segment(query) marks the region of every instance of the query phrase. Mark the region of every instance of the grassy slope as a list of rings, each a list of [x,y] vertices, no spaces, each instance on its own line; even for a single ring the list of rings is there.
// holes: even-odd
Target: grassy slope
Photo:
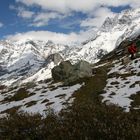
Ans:
[[[39,115],[35,115],[23,113],[19,114],[15,113],[6,118],[0,119],[0,127],[1,129],[0,134],[0,139],[14,140],[18,139],[41,140],[39,139],[46,140],[104,140],[140,140],[140,122],[139,115],[140,117],[140,112],[136,110],[128,113],[123,112],[122,109],[115,106],[107,106],[101,103],[101,97],[99,94],[103,93],[103,89],[106,85],[107,73],[107,67],[103,66],[103,67],[97,69],[97,72],[95,76],[88,79],[83,79],[79,82],[85,82],[85,85],[74,94],[76,98],[73,105],[68,107],[68,109],[62,111],[59,116],[54,113],[50,110],[47,118],[43,118]]]

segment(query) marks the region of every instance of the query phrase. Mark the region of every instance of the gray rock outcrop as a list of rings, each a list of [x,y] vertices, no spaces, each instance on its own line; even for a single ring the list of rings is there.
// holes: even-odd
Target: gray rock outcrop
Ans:
[[[49,63],[53,61],[55,65],[56,65],[62,61],[63,61],[63,60],[62,56],[58,53],[54,53],[54,54],[49,55],[46,60],[47,63]]]
[[[69,78],[70,75],[73,71],[73,65],[69,62],[71,61],[62,61],[59,65],[54,67],[52,70],[52,76],[55,81],[62,81],[68,78]]]
[[[71,83],[81,78],[90,77],[92,76],[92,69],[89,63],[85,61],[81,61],[74,65],[71,64],[70,61],[64,61],[62,62],[57,66],[52,69],[52,76],[55,82],[56,81],[62,81],[69,84],[70,83]]]

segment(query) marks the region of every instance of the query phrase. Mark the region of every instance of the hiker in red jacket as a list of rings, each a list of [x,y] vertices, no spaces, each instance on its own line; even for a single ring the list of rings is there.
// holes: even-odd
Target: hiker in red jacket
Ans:
[[[131,58],[132,60],[135,59],[135,55],[137,51],[136,45],[137,44],[133,43],[128,47],[128,51],[131,55]]]

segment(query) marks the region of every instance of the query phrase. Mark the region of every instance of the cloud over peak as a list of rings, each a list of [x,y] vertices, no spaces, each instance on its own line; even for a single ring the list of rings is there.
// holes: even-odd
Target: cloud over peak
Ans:
[[[31,31],[23,33],[17,33],[14,35],[9,35],[4,37],[7,39],[16,41],[19,40],[24,40],[28,39],[39,40],[47,41],[50,40],[56,43],[69,45],[71,44],[80,43],[86,40],[84,39],[87,38],[91,38],[89,37],[93,36],[93,31],[89,30],[91,31],[82,31],[78,33],[70,32],[72,33],[67,34],[63,33],[59,33],[48,31]]]
[[[105,7],[102,7],[98,9],[93,13],[91,13],[89,17],[86,19],[82,21],[80,26],[83,27],[90,27],[99,28],[103,23],[107,17],[114,17],[115,15],[116,14],[112,12],[109,8]]]

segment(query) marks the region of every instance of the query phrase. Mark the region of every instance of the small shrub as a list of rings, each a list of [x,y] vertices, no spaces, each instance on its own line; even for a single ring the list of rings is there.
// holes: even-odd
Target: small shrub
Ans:
[[[32,88],[34,88],[36,86],[35,82],[29,82],[25,84],[25,85],[27,89]]]
[[[7,88],[5,85],[0,85],[0,90],[3,90]]]
[[[139,92],[135,93],[137,94],[131,95],[130,99],[134,100],[131,102],[131,106],[133,106],[130,108],[135,108],[133,107],[139,108],[140,106],[140,90]]]
[[[38,103],[37,102],[37,101],[31,101],[25,104],[27,108],[28,107],[32,106]]]
[[[15,95],[10,98],[9,97],[9,101],[16,101],[23,100],[25,98],[29,97],[29,95],[28,91],[24,88],[21,88],[14,94]]]
[[[109,83],[112,85],[114,85],[121,84],[117,81],[114,82]]]
[[[50,101],[47,99],[44,100],[40,103],[45,103]]]

